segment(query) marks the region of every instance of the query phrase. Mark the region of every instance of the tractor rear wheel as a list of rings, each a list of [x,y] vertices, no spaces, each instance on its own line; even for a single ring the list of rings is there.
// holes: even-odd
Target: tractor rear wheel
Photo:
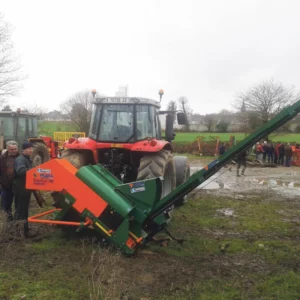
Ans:
[[[189,159],[185,156],[174,156],[174,161],[176,172],[176,187],[185,182],[190,176],[190,166],[188,160]],[[175,205],[178,206],[182,205],[186,200],[186,196],[176,201]]]
[[[35,143],[34,146],[32,156],[32,160],[33,166],[37,166],[50,160],[50,155],[47,146],[43,143]]]
[[[61,157],[59,158],[63,158],[69,161],[72,165],[78,169],[85,165],[89,164],[88,163],[87,155],[84,152],[80,152],[75,150],[69,150],[69,149],[63,151]]]
[[[172,155],[170,151],[163,150],[159,152],[152,154],[148,154],[140,159],[140,165],[138,171],[137,180],[142,180],[154,178],[159,177],[163,177],[164,179],[162,183],[162,198],[167,195],[173,190],[175,189],[176,185],[176,178],[175,167]]]

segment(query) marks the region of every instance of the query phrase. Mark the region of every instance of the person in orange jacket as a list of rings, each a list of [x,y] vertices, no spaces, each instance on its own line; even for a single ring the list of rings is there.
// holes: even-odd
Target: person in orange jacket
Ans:
[[[262,161],[263,151],[263,149],[259,142],[258,143],[257,141],[255,150],[256,156],[256,160],[261,161]]]

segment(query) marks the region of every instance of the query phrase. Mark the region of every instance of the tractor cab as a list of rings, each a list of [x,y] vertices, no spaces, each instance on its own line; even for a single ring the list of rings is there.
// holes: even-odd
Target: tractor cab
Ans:
[[[127,143],[133,143],[151,138],[154,138],[158,140],[162,140],[161,130],[161,126],[159,118],[159,114],[167,114],[166,121],[165,139],[169,142],[174,139],[173,126],[176,112],[166,111],[160,111],[160,103],[150,99],[145,98],[127,97],[106,97],[104,98],[97,98],[93,104],[94,106],[92,112],[91,123],[89,137],[98,142]],[[186,124],[186,118],[184,113],[177,113],[177,119],[179,124]]]
[[[100,164],[104,167],[122,182],[130,182],[143,179],[163,176],[165,179],[166,187],[164,194],[168,193],[175,187],[175,166],[173,162],[172,147],[170,143],[174,138],[173,126],[176,113],[178,122],[181,125],[183,115],[174,111],[160,111],[160,102],[142,97],[102,97],[94,99],[89,133],[88,138],[71,138],[64,143],[64,150],[61,157],[67,159],[78,169],[86,165]],[[161,114],[166,115],[166,121],[165,136],[162,138],[162,130],[159,118]],[[188,161],[185,159],[179,162],[183,171],[182,179],[188,172],[186,166]]]
[[[37,137],[38,134],[37,117],[36,115],[25,112],[19,110],[15,112],[11,111],[0,111],[0,150],[4,150],[6,146],[6,142],[10,140],[14,140],[18,142],[19,146],[25,141],[33,137]]]
[[[97,98],[93,105],[94,105],[91,119],[91,123],[89,137],[99,142],[128,143],[133,143],[150,138],[154,138],[161,139],[161,131],[159,117],[158,119],[160,104],[153,100],[144,98]]]

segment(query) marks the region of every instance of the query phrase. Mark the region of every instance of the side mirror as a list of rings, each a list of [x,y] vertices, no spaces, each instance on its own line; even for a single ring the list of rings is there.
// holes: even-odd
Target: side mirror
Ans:
[[[170,142],[173,140],[174,140],[174,135],[173,128],[174,118],[172,114],[167,114],[166,117],[166,124],[165,135],[165,139]]]
[[[186,125],[187,123],[187,115],[184,113],[177,113],[177,121],[179,125]]]

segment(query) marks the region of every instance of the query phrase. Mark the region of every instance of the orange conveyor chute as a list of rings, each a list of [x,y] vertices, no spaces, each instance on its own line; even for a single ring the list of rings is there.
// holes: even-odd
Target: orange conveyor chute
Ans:
[[[69,194],[76,200],[72,206],[81,214],[86,208],[97,217],[100,216],[107,206],[108,204],[75,175],[77,170],[71,163],[64,159],[53,159],[28,171],[26,175],[26,188],[34,190],[55,191]]]

